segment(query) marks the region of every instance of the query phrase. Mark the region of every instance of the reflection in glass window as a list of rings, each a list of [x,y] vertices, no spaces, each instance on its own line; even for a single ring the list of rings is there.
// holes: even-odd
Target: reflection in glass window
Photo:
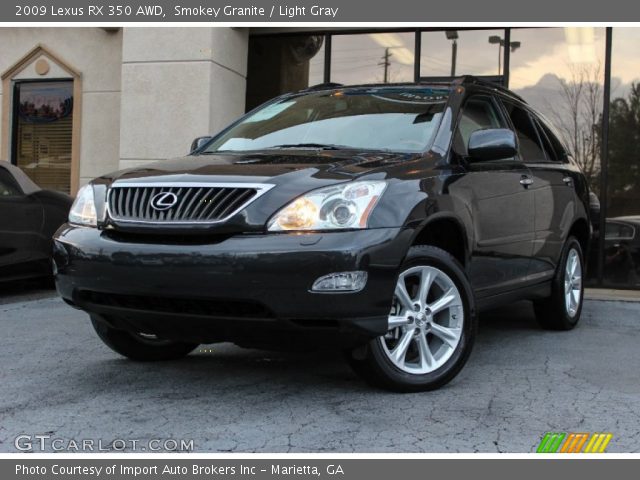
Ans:
[[[42,188],[56,190],[69,193],[70,185],[73,109],[73,81],[56,81],[54,82],[24,82],[16,84],[14,100],[16,104],[14,122],[14,161],[31,179]]]
[[[308,86],[312,86],[324,83],[324,73],[325,51],[325,45],[323,37],[316,36],[316,41],[322,41],[321,47],[314,56],[309,59]]]
[[[608,174],[604,272],[605,284],[630,288],[640,288],[640,159],[637,153],[640,149],[640,61],[637,53],[640,42],[640,28],[613,28],[612,48],[612,79],[609,132]]]
[[[255,112],[217,138],[203,153],[207,154],[219,151],[248,151],[253,150],[326,147],[340,149],[387,150],[405,152],[420,152],[427,148],[439,124],[449,93],[448,89],[389,87],[366,88],[331,91],[320,91],[282,99]]]
[[[246,100],[246,111],[250,110],[263,103],[281,94],[298,91],[322,82],[324,55],[324,35],[309,35],[271,36],[250,36],[249,47]]]
[[[333,35],[332,40],[331,73],[331,82],[346,84],[391,83],[398,82],[412,82],[414,78],[414,51],[415,35],[411,33],[400,33],[387,32],[353,35]]]
[[[13,178],[9,172],[3,168],[0,168],[0,197],[5,196],[12,196],[19,195],[20,191],[15,182]]]
[[[559,134],[568,151],[582,167],[593,190],[597,193],[599,186],[600,156],[599,137],[603,100],[603,85],[605,28],[589,27],[567,27],[563,28],[511,29],[511,40],[520,44],[519,48],[510,55],[510,66],[509,87],[522,97],[548,120]]]
[[[518,140],[520,154],[524,162],[536,162],[545,161],[546,159],[537,131],[532,119],[527,111],[510,102],[503,101],[508,114],[515,129]]]
[[[502,55],[504,43],[504,30],[458,30],[423,32],[421,39],[421,77],[457,76],[464,75],[487,76],[494,76],[503,74]]]

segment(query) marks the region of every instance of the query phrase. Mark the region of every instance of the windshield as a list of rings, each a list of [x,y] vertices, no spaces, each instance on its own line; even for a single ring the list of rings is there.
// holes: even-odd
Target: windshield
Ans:
[[[335,148],[419,152],[427,149],[439,124],[449,93],[448,89],[393,87],[375,88],[314,92],[284,98],[266,105],[249,115],[229,130],[218,137],[201,153],[212,153],[222,151],[243,151],[292,148]]]

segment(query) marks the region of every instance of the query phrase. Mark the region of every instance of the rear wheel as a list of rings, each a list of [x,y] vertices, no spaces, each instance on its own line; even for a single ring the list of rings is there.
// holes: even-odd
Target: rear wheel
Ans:
[[[416,246],[411,249],[398,277],[386,334],[373,340],[366,346],[348,353],[348,359],[351,366],[371,384],[396,391],[411,392],[437,389],[452,380],[463,367],[471,351],[475,337],[477,325],[471,288],[462,267],[449,253],[431,246]]]
[[[130,333],[126,331],[112,328],[103,321],[92,317],[91,320],[93,326],[100,339],[109,347],[117,353],[133,360],[140,361],[152,361],[173,360],[181,358],[187,355],[196,348],[199,344],[187,343],[161,339],[151,334],[141,333]]]
[[[545,328],[555,330],[570,330],[576,326],[580,318],[584,294],[583,277],[584,266],[581,245],[575,237],[569,237],[565,245],[557,271],[552,284],[552,293],[550,297],[533,302],[537,320]]]

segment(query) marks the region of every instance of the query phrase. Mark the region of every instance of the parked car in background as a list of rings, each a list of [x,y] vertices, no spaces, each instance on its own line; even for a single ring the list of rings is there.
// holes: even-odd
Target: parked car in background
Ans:
[[[248,114],[212,139],[199,140],[190,156],[98,177],[79,192],[67,222],[55,235],[56,286],[66,302],[89,313],[98,336],[113,350],[134,360],[166,360],[185,356],[199,344],[232,341],[242,346],[304,349],[310,346],[343,349],[354,370],[375,385],[402,392],[435,389],[453,379],[467,361],[476,336],[478,311],[522,299],[533,300],[538,321],[547,329],[570,330],[578,323],[582,309],[584,260],[590,238],[589,190],[586,178],[547,122],[514,93],[469,76],[446,83],[317,87],[279,97]]]
[[[52,235],[66,220],[73,201],[71,197],[63,193],[41,189],[19,168],[5,161],[0,161],[0,281],[46,276],[52,275]]]
[[[604,281],[611,284],[619,284],[627,286],[638,286],[640,282],[640,216],[621,216],[606,219],[605,236],[605,258]]]

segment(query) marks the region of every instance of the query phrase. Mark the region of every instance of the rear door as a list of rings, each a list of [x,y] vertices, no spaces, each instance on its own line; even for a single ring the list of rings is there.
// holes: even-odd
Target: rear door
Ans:
[[[27,273],[27,263],[33,259],[33,254],[36,247],[43,223],[43,209],[40,203],[32,197],[24,194],[8,170],[0,167],[0,277],[18,277]]]
[[[494,97],[487,94],[475,94],[466,100],[460,115],[453,146],[454,153],[463,158],[466,171],[465,175],[453,183],[450,191],[464,198],[465,203],[470,206],[474,229],[474,243],[469,272],[476,294],[481,297],[517,288],[525,282],[528,271],[533,239],[533,195],[528,188],[530,174],[528,169],[518,157],[491,161],[473,162],[468,156],[467,148],[470,136],[476,130],[491,128],[509,128],[502,110]]]
[[[548,126],[532,112],[526,112],[530,122],[531,141],[536,143],[536,148],[532,147],[525,161],[531,171],[533,182],[532,187],[535,197],[535,239],[529,275],[532,281],[542,281],[552,278],[561,255],[565,240],[575,218],[576,205],[575,184],[579,179],[573,177],[577,173],[569,167],[566,151]]]

